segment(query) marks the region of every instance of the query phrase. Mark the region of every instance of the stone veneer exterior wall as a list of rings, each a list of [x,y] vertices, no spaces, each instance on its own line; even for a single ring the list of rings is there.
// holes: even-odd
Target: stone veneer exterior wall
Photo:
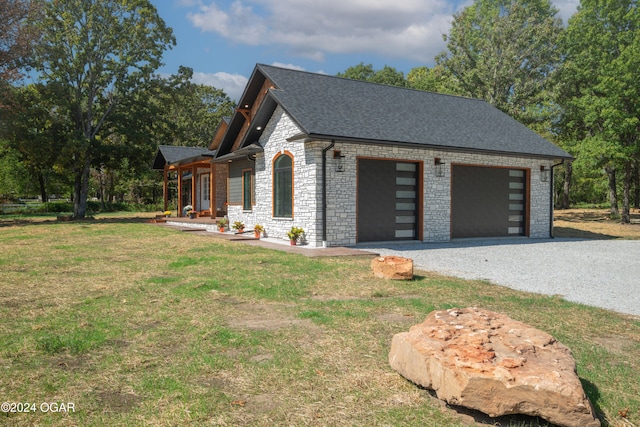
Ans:
[[[336,141],[334,147],[327,152],[327,246],[356,245],[356,226],[357,158],[392,159],[423,162],[423,242],[442,242],[450,240],[451,196],[451,164],[504,167],[529,170],[530,189],[529,194],[529,238],[550,238],[550,203],[549,182],[541,182],[540,165],[551,166],[551,160],[522,157],[506,156],[370,144],[358,144]],[[238,206],[229,206],[228,216],[231,223],[241,220],[251,229],[256,222],[265,226],[265,236],[286,239],[286,233],[293,225],[305,229],[305,241],[312,246],[322,246],[322,150],[330,145],[330,141],[306,142],[296,141],[290,142],[286,139],[302,132],[282,109],[278,108],[263,132],[260,142],[265,151],[257,155],[255,165],[255,189],[256,201],[252,211],[244,211]],[[294,179],[294,209],[293,218],[272,218],[272,163],[275,156],[284,151],[293,155]],[[435,177],[434,157],[440,157],[445,163],[445,177]],[[344,171],[338,173],[333,155],[333,150],[339,150],[343,156]]]

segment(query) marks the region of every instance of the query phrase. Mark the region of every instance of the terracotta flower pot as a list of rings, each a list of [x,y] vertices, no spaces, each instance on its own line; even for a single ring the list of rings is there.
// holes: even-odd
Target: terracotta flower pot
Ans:
[[[254,237],[257,239],[259,239],[261,234],[259,231],[254,231]]]
[[[293,246],[297,245],[297,241],[295,240],[290,240],[290,245],[294,245]]]

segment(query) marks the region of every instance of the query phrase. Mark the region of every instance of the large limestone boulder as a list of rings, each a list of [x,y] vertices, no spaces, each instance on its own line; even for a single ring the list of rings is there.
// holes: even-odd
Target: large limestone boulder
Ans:
[[[381,278],[396,280],[413,280],[413,260],[408,258],[393,256],[385,256],[383,257],[376,257],[372,259],[371,266],[374,276]]]
[[[477,308],[465,308],[431,312],[423,323],[411,327],[410,331],[397,334],[393,337],[389,359],[390,366],[415,384],[434,390],[439,398],[451,404],[478,410],[492,417],[515,414],[538,416],[553,424],[564,427],[596,427],[600,424],[577,376],[575,361],[570,350],[547,333],[497,313]]]

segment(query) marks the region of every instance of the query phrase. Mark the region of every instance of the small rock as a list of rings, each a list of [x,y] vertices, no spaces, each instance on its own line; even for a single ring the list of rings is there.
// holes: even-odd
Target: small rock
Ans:
[[[385,257],[377,257],[372,260],[371,267],[376,277],[395,280],[413,280],[413,260],[411,259],[395,256],[387,256]]]

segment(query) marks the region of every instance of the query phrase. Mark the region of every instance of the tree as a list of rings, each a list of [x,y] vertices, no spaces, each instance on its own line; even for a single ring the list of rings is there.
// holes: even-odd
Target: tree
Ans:
[[[223,91],[214,87],[200,84],[195,84],[191,81],[194,71],[189,67],[180,66],[177,74],[164,81],[164,89],[155,95],[155,100],[163,114],[165,123],[171,123],[175,132],[166,139],[172,141],[172,145],[208,147],[223,117],[232,115],[235,105]]]
[[[63,112],[56,107],[56,102],[61,95],[55,88],[37,84],[31,84],[14,90],[11,107],[3,116],[6,126],[3,132],[7,139],[6,147],[12,151],[16,159],[23,165],[29,176],[38,181],[42,202],[48,202],[47,182],[51,178],[56,178],[56,171],[63,170],[65,142],[70,132],[68,117],[59,113]]]
[[[561,88],[558,101],[564,109],[561,124],[563,132],[572,136],[582,155],[596,167],[605,171],[609,185],[609,197],[612,215],[618,214],[617,182],[621,171],[623,179],[623,201],[622,222],[629,223],[631,192],[640,153],[640,87],[640,18],[636,0],[582,0],[579,10],[570,20],[562,45],[566,53],[561,73]]]
[[[427,66],[413,68],[407,75],[407,83],[409,87],[419,90],[456,95],[463,94],[463,91],[455,85],[455,81],[449,77],[443,67],[439,65],[429,69]]]
[[[58,107],[67,110],[73,122],[73,132],[65,147],[68,151],[74,178],[74,218],[83,218],[86,213],[90,169],[96,159],[101,156],[109,135],[103,133],[103,126],[108,117],[123,100],[135,93],[137,87],[145,83],[159,66],[163,52],[176,43],[170,29],[159,16],[154,6],[147,0],[52,0],[43,3],[43,17],[32,24],[41,31],[41,37],[36,45],[32,64],[44,82],[58,85],[64,94]]]
[[[20,196],[27,194],[30,181],[28,172],[24,166],[20,161],[19,154],[14,151],[7,145],[7,141],[0,139],[0,203],[6,200],[12,200]]]
[[[455,15],[449,35],[445,37],[448,51],[443,52],[436,57],[436,63],[448,72],[453,83],[464,95],[483,99],[526,124],[547,119],[543,106],[547,98],[551,74],[560,62],[560,53],[557,47],[557,40],[562,31],[562,20],[556,16],[557,11],[548,0],[476,0],[472,5]]]
[[[393,67],[386,65],[380,70],[374,70],[373,65],[361,63],[356,66],[349,67],[344,73],[338,73],[337,76],[356,80],[368,81],[376,83],[402,87],[407,87],[407,83],[402,72],[398,71]]]
[[[116,197],[116,189],[131,189],[136,195],[139,202],[143,197],[144,187],[153,187],[154,183],[161,187],[157,172],[149,170],[149,160],[157,150],[159,144],[208,147],[223,117],[233,115],[234,104],[223,91],[210,86],[195,84],[191,80],[194,72],[189,68],[180,66],[177,74],[167,77],[155,76],[144,85],[139,86],[133,95],[126,98],[105,122],[104,126],[110,136],[105,140],[103,153],[96,161],[96,171],[94,175],[99,183],[99,192],[106,200],[113,201]],[[123,199],[124,195],[121,191],[117,198]],[[152,196],[144,201],[154,201]]]
[[[30,31],[28,26],[24,25],[27,18],[36,14],[38,10],[35,3],[28,0],[0,0],[0,80],[9,81],[17,79],[20,75],[19,71],[20,67],[20,62],[29,52],[30,45],[37,33]]]

